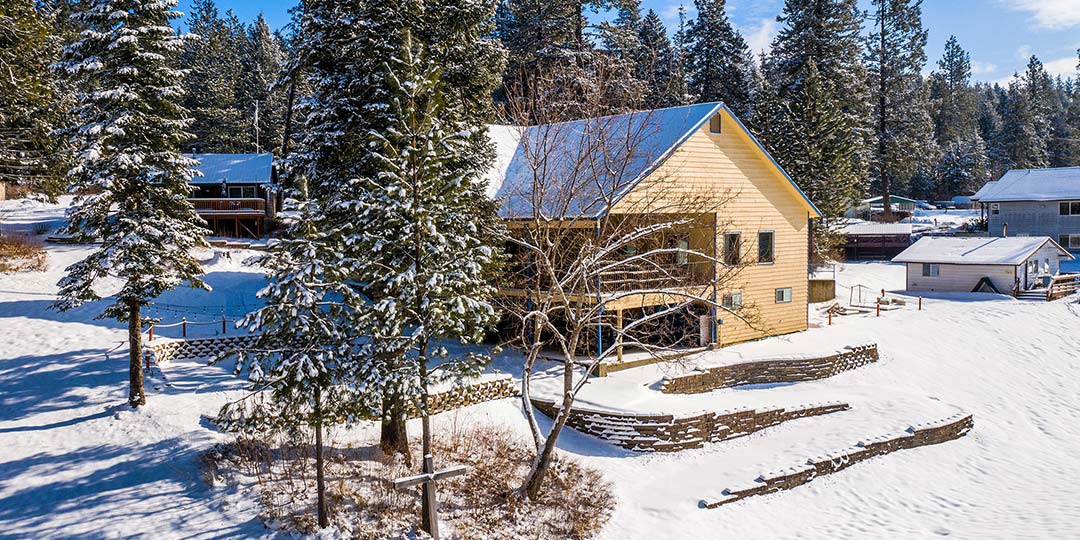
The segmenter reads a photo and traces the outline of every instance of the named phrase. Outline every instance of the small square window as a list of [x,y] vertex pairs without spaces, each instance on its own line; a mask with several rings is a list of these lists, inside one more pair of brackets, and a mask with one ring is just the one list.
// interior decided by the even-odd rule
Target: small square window
[[775,261],[774,250],[774,233],[770,231],[763,231],[758,233],[758,246],[759,250],[758,257],[758,263],[761,264],[773,263]]
[[1080,235],[1070,235],[1070,249],[1080,249]]
[[1000,205],[997,203],[992,203],[991,206],[991,214],[995,215],[999,214],[1000,209]]
[[721,118],[719,114],[715,114],[710,120],[710,133],[721,133],[722,125]]
[[922,275],[926,277],[935,277],[939,276],[939,265],[931,263],[923,263],[922,266]]
[[683,267],[688,266],[688,259],[689,241],[686,239],[680,239],[677,244],[679,250],[676,254],[676,264]]
[[1064,234],[1060,234],[1058,240],[1058,244],[1067,249],[1069,247],[1070,235]]
[[788,303],[792,301],[792,288],[781,288],[775,289],[775,299],[776,303]]
[[730,294],[724,294],[722,298],[722,307],[732,310],[736,310],[742,307],[742,293],[732,293]]
[[255,186],[230,186],[228,189],[228,194],[229,198],[255,198]]
[[1070,202],[1059,202],[1059,215],[1065,216],[1070,215]]
[[1070,203],[1071,207],[1070,215],[1080,215],[1080,201],[1074,201]]

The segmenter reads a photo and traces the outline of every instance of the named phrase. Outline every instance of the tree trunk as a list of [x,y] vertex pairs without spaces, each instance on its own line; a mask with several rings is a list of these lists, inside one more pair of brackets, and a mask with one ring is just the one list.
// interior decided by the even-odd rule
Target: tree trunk
[[567,355],[564,361],[564,382],[562,406],[545,441],[542,449],[535,460],[523,487],[524,492],[527,498],[534,499],[538,497],[546,474],[554,457],[557,440],[569,417],[574,399],[573,385],[574,351],[576,347],[577,341],[576,336],[571,338]]
[[328,516],[326,502],[326,495],[324,469],[323,426],[321,407],[321,390],[316,386],[315,393],[314,423],[315,433],[316,470],[317,492],[317,513],[318,523],[320,528],[325,528],[329,526]]
[[133,299],[128,301],[129,307],[129,385],[129,404],[134,408],[146,404],[146,400],[144,388],[144,377],[142,365],[141,318],[139,300]]
[[390,455],[397,453],[402,455],[406,465],[411,467],[413,463],[408,441],[406,418],[403,401],[399,391],[393,390],[383,398],[381,435],[380,440],[380,447],[385,454]]
[[291,134],[293,112],[295,101],[295,80],[291,80],[289,85],[289,89],[287,95],[287,104],[284,121],[283,138],[280,154],[283,159],[288,157]]
[[[428,375],[426,361],[426,353],[427,345],[425,341],[420,346],[421,407],[422,423],[423,473],[434,473],[432,442],[432,435],[430,421],[428,386]],[[435,482],[424,482],[422,486],[422,529],[427,532],[434,538],[439,537],[436,509],[437,504],[435,486]]]

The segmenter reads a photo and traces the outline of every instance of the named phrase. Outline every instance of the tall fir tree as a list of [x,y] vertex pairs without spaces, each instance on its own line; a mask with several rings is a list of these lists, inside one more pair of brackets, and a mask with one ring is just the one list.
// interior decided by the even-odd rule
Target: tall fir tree
[[244,67],[243,62],[246,34],[244,27],[231,11],[222,16],[213,0],[193,0],[188,29],[196,38],[187,41],[181,58],[182,66],[186,72],[183,81],[185,88],[184,106],[189,111],[193,121],[190,130],[194,136],[185,150],[195,150],[202,153],[233,153],[252,152],[254,149],[248,140],[253,128],[244,122],[246,104],[242,106],[238,98]]
[[688,30],[687,73],[690,91],[698,102],[723,101],[735,115],[744,121],[750,121],[753,114],[753,81],[754,59],[744,39],[729,21],[725,10],[726,0],[694,0],[698,14]]
[[638,68],[639,77],[645,84],[644,105],[650,109],[668,107],[682,104],[685,93],[683,75],[678,68],[678,60],[672,42],[660,17],[655,11],[649,10],[642,22],[639,38],[644,53]]
[[244,127],[243,134],[249,134],[247,145],[255,152],[275,151],[281,146],[286,100],[286,87],[278,83],[284,73],[288,60],[282,39],[271,31],[264,17],[261,13],[249,31],[242,61],[244,70],[237,91],[237,101],[241,109]]
[[1003,149],[1006,154],[1008,167],[1024,169],[1033,168],[1042,168],[1050,166],[1051,160],[1049,145],[1052,132],[1052,119],[1054,107],[1054,96],[1051,78],[1037,57],[1032,56],[1023,75],[1010,82],[1002,113],[1003,133]]
[[871,171],[878,191],[883,197],[884,219],[892,218],[891,194],[909,195],[909,181],[917,171],[926,170],[933,166],[938,150],[933,138],[933,125],[929,114],[928,89],[923,80],[921,71],[926,62],[925,49],[927,34],[921,23],[921,0],[873,0],[875,24],[867,40],[868,48],[866,56],[873,107],[875,150]]
[[[352,241],[360,254],[356,279],[377,295],[361,324],[370,338],[362,343],[365,357],[395,361],[366,364],[374,369],[358,376],[369,387],[404,400],[407,409],[420,411],[423,427],[423,472],[433,472],[428,388],[441,379],[477,374],[482,359],[472,355],[452,356],[438,339],[475,344],[494,321],[491,279],[496,256],[492,246],[498,226],[494,205],[485,198],[483,178],[487,167],[467,160],[471,143],[467,135],[483,126],[466,124],[446,97],[439,69],[406,31],[403,50],[386,64],[390,94],[388,109],[393,118],[386,133],[371,133],[378,171],[357,183],[356,215],[358,230]],[[424,505],[434,498],[426,493],[432,486],[425,486]],[[432,524],[425,522],[424,529],[430,531]]]
[[[771,152],[824,213],[828,224],[835,223],[853,201],[865,193],[870,129],[870,112],[866,70],[862,63],[861,13],[854,0],[786,0],[784,10],[778,21],[784,23],[763,66],[764,77],[773,95],[767,110],[759,109],[758,114],[768,114],[770,119],[760,122],[770,126],[771,133],[764,134]],[[806,154],[804,146],[810,141],[829,149]],[[798,132],[808,139],[800,142],[791,136]],[[831,101],[823,108],[823,95],[828,95]],[[822,115],[836,115],[826,121]],[[812,80],[816,87],[807,89]],[[828,240],[823,234],[818,240]]]
[[33,0],[12,0],[0,6],[0,88],[0,185],[22,185],[29,190],[53,198],[62,191],[65,167],[69,164],[66,144],[54,132],[67,122],[65,107],[70,107],[70,90],[59,72],[50,69],[52,63],[60,58],[60,37],[56,12],[46,10]]
[[648,90],[646,80],[651,55],[642,41],[643,22],[640,0],[617,0],[613,6],[616,15],[613,20],[602,22],[599,27],[599,37],[607,55],[608,83],[605,90],[610,94],[604,98],[613,104],[624,104],[629,107],[643,103]]
[[188,138],[186,112],[176,103],[182,96],[181,73],[175,62],[185,40],[172,29],[169,22],[178,15],[173,0],[94,0],[87,2],[78,17],[88,26],[79,40],[65,48],[62,67],[79,77],[83,91],[78,95],[72,139],[77,148],[76,163],[68,175],[80,195],[68,212],[65,231],[82,241],[98,240],[102,244],[84,259],[69,266],[60,286],[59,309],[70,309],[100,297],[93,287],[108,276],[117,279],[122,285],[100,317],[128,321],[130,369],[129,403],[135,407],[146,403],[143,385],[141,328],[150,321],[141,317],[141,310],[162,293],[184,283],[203,288],[200,263],[192,257],[191,249],[205,245],[202,221],[188,200],[194,162],[178,153],[181,144]]
[[931,181],[912,191],[915,196],[934,197],[940,200],[958,194],[968,193],[978,189],[987,180],[989,171],[986,155],[986,146],[979,130],[979,107],[977,92],[971,85],[971,67],[969,54],[961,48],[955,36],[951,36],[946,43],[943,56],[937,63],[938,69],[930,75],[930,109],[934,124],[934,136],[942,154],[934,169],[934,174],[927,177]]
[[[1073,79],[1068,104],[1065,115],[1065,124],[1068,130],[1068,136],[1065,148],[1065,159],[1068,166],[1080,166],[1080,60],[1078,60],[1076,77]],[[1078,58],[1080,58],[1080,50],[1077,51]]]

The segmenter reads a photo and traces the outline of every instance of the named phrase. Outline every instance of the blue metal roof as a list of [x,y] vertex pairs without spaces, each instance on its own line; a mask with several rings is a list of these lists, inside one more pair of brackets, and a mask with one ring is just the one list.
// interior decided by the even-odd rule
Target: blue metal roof
[[272,181],[272,173],[273,155],[269,153],[258,154],[190,154],[186,156],[200,161],[195,169],[202,174],[192,179],[192,183],[197,184],[244,183],[266,184]]
[[[542,212],[550,218],[598,218],[659,166],[680,146],[725,106],[718,102],[714,102],[558,123],[524,127],[506,126],[489,126],[489,134],[496,144],[497,163],[488,178],[490,195],[501,202],[500,216],[507,219],[531,217],[534,203],[540,202]],[[738,125],[781,172],[813,210],[820,215],[812,203],[733,114]],[[541,197],[534,197],[533,185],[541,185],[546,193]]]

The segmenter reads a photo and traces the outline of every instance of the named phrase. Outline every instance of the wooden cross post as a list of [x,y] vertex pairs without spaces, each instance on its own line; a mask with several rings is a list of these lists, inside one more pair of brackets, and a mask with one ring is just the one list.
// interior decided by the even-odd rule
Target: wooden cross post
[[435,482],[444,479],[464,475],[467,467],[463,465],[452,466],[438,471],[433,470],[432,456],[429,454],[424,456],[424,470],[428,472],[417,475],[400,478],[393,481],[393,487],[397,490],[403,490],[418,485],[422,485],[423,491],[425,513],[422,517],[422,528],[428,532],[434,540],[439,540],[437,511],[435,487]]

